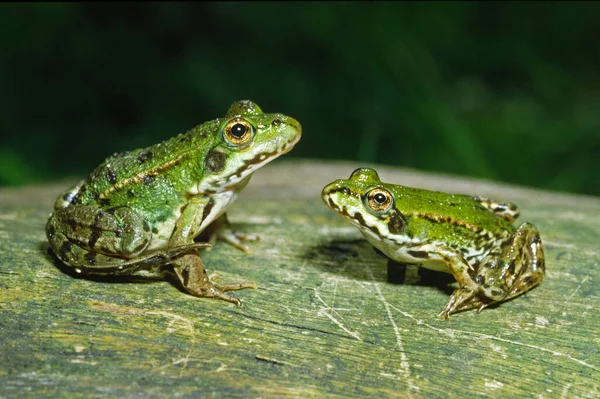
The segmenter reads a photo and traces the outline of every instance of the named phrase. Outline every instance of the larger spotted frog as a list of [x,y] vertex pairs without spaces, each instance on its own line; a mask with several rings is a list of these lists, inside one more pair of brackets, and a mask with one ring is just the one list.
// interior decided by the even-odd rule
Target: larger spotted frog
[[393,260],[453,274],[459,285],[437,317],[446,318],[457,312],[472,309],[480,311],[491,304],[508,300],[525,292],[541,282],[545,273],[544,256],[540,236],[536,228],[529,222],[516,227],[512,223],[519,215],[519,209],[512,203],[503,203],[480,197],[444,193],[383,183],[374,169],[362,168],[354,171],[348,180],[336,180],[323,189],[322,198],[326,205],[359,228],[366,240]]
[[[210,246],[218,237],[249,253],[248,241],[256,237],[231,231],[225,212],[248,182],[254,171],[292,149],[301,137],[301,125],[294,119],[279,113],[265,113],[253,102],[246,100],[233,103],[225,116],[202,124],[169,140],[146,148],[115,154],[104,161],[84,180],[60,195],[46,225],[46,233],[51,247],[59,259],[78,273],[112,275],[163,275],[167,266],[172,269],[186,291],[193,296],[217,298],[239,305],[240,301],[225,291],[255,287],[252,283],[216,285],[209,280],[197,248]],[[202,232],[206,232],[210,243],[194,241]]]

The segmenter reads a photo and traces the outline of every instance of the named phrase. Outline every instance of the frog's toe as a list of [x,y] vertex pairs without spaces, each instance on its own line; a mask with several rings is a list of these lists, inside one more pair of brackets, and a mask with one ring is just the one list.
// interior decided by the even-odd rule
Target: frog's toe
[[219,299],[223,300],[227,302],[232,303],[238,307],[242,307],[242,302],[237,298],[227,294],[219,287],[215,286],[211,284],[210,286],[204,289],[201,296],[203,297]]
[[218,285],[216,286],[219,290],[223,292],[236,290],[249,289],[256,289],[257,287],[258,286],[254,283],[250,282],[244,282],[240,283],[234,283],[230,284]]
[[450,297],[446,306],[438,315],[439,318],[443,318],[448,319],[451,314],[459,312],[476,308],[481,304],[481,301],[475,297],[475,291],[467,287],[466,287],[456,289]]
[[447,309],[445,307],[437,316],[437,318],[444,319],[448,320],[450,314],[449,314]]
[[218,238],[223,241],[249,254],[253,253],[245,241],[256,241],[260,239],[257,235],[241,233],[230,230],[224,230],[218,233]]

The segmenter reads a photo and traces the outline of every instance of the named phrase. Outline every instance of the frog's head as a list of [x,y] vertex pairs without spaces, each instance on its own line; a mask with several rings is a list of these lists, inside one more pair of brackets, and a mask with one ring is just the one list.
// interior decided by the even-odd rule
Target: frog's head
[[263,113],[259,106],[248,100],[242,100],[232,104],[225,117],[218,120],[219,127],[217,132],[215,145],[209,150],[204,159],[204,177],[199,186],[200,191],[211,192],[217,192],[230,189],[251,175],[254,171],[283,154],[288,153],[301,138],[301,125],[294,119],[280,113]]
[[373,232],[380,237],[401,234],[406,224],[406,220],[395,206],[395,201],[393,193],[387,189],[385,184],[381,181],[376,171],[368,168],[360,168],[355,170],[347,180],[341,179],[335,181],[326,186],[322,191],[322,198],[325,204],[363,231]]

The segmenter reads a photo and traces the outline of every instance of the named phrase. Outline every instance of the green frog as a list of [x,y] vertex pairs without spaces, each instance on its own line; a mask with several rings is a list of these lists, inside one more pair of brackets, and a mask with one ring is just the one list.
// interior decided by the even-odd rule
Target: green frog
[[[166,272],[174,272],[185,290],[193,296],[216,298],[240,305],[239,299],[225,293],[228,291],[256,287],[251,283],[215,285],[210,281],[198,252],[199,248],[210,247],[219,238],[246,252],[251,252],[246,242],[258,237],[233,231],[226,217],[226,210],[249,181],[254,171],[292,149],[301,137],[301,126],[294,118],[278,113],[263,113],[259,106],[247,99],[233,103],[224,117],[206,122],[171,139],[149,147],[111,155],[84,180],[60,195],[46,225],[46,234],[52,250],[62,262],[81,274],[162,276]],[[208,236],[208,242],[198,242],[194,239],[202,233]]]
[[511,299],[540,284],[545,274],[545,262],[540,236],[536,228],[530,223],[524,223],[515,228],[513,221],[520,215],[517,206],[477,196],[451,194],[383,183],[374,169],[360,168],[353,172],[348,180],[336,180],[325,187],[322,192],[322,199],[327,206],[359,228],[367,241],[393,260],[407,264],[414,264],[429,269],[451,273],[459,285],[438,317],[447,319],[453,313],[473,309],[479,312],[489,305]]

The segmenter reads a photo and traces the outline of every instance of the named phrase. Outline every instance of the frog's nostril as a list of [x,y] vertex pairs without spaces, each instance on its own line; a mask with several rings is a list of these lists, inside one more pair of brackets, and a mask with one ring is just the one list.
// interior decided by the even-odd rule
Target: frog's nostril
[[279,126],[282,122],[279,118],[277,118],[273,120],[272,125],[275,126]]

